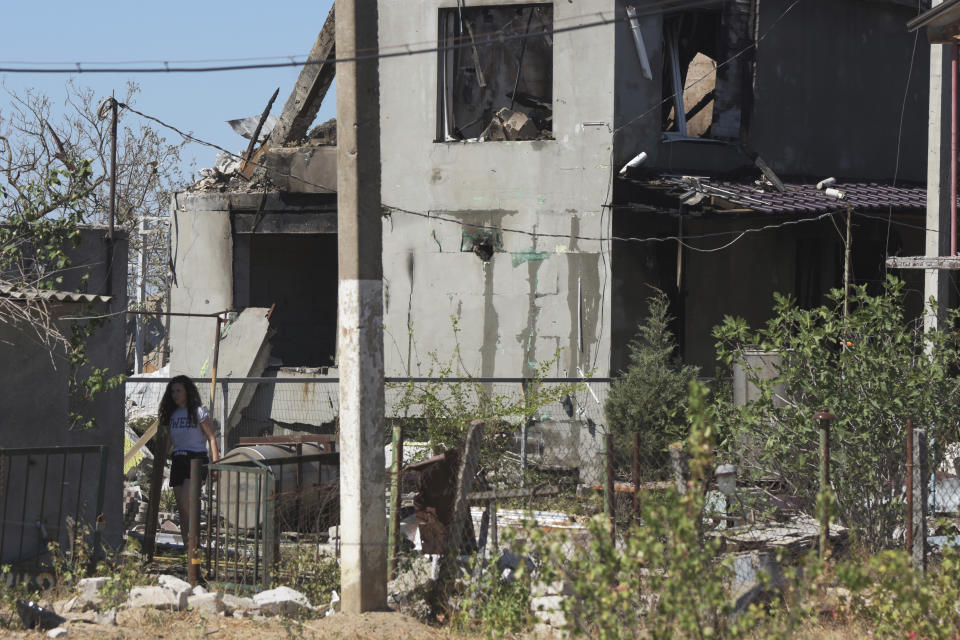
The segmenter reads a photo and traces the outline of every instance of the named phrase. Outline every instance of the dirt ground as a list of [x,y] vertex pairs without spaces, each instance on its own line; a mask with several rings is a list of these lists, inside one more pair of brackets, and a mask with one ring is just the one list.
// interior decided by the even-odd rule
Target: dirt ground
[[[383,640],[432,639],[451,638],[450,634],[427,626],[409,617],[394,612],[378,612],[359,615],[338,614],[322,619],[299,622],[287,619],[271,618],[260,620],[216,616],[194,612],[173,613],[144,609],[120,611],[117,616],[117,626],[106,626],[76,621],[66,623],[68,634],[65,639],[100,640],[160,640],[248,640],[315,639],[346,640],[374,638]],[[38,640],[47,636],[37,631],[7,632],[1,634],[5,638]]]

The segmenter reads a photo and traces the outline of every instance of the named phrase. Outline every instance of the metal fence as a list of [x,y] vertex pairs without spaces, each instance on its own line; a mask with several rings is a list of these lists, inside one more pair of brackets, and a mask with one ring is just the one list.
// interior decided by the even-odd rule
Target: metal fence
[[285,438],[281,436],[245,440],[220,462],[208,465],[205,538],[207,579],[244,588],[269,588],[273,580],[282,579],[286,585],[311,580],[311,565],[316,564],[331,527],[337,524],[339,517],[339,456],[329,438]]
[[18,579],[28,576],[40,583],[53,580],[49,573],[51,568],[50,543],[56,542],[64,552],[70,553],[78,543],[89,544],[91,549],[98,550],[101,531],[107,458],[106,447],[93,445],[32,448],[0,448],[0,564],[11,565],[11,575]]
[[[439,575],[454,524],[465,532],[459,552],[479,551],[480,558],[509,557],[503,531],[522,534],[530,526],[570,534],[569,554],[580,553],[589,535],[586,520],[601,512],[612,522],[615,544],[624,545],[633,525],[647,526],[640,507],[668,499],[673,490],[703,495],[702,536],[722,539],[722,557],[732,567],[732,592],[748,591],[763,576],[778,572],[777,559],[797,558],[816,549],[838,554],[855,539],[863,543],[881,513],[889,530],[883,546],[911,548],[920,564],[930,550],[954,542],[960,530],[960,483],[950,447],[926,445],[919,429],[916,442],[904,435],[901,448],[891,454],[889,476],[861,509],[821,512],[816,497],[823,488],[836,496],[848,463],[842,454],[831,454],[829,415],[813,423],[807,449],[791,454],[809,456],[805,487],[790,483],[755,457],[757,442],[727,443],[698,485],[691,484],[687,458],[681,445],[660,451],[641,444],[642,434],[614,434],[608,429],[603,409],[612,380],[547,379],[534,388],[523,379],[390,379],[386,386],[385,463],[392,464],[384,506],[390,510],[391,604],[415,614],[423,599],[416,589]],[[206,513],[207,574],[213,580],[261,588],[280,578],[310,580],[311,569],[339,556],[338,487],[333,455],[338,407],[338,379],[311,377],[265,378],[219,380],[214,400],[219,424],[228,424],[224,452],[259,446],[263,451],[209,466],[220,478],[208,482]],[[485,434],[477,448],[475,473],[462,522],[452,513],[459,456],[463,452],[464,422],[473,407],[484,418]],[[304,452],[303,443],[324,436],[329,447],[323,452]],[[444,420],[456,416],[460,430],[443,433]],[[210,398],[210,382],[199,381],[205,403]],[[280,456],[263,452],[273,446],[284,448]],[[164,378],[146,384],[165,386]],[[303,471],[316,462],[321,468]]]
[[[222,453],[236,447],[242,438],[335,434],[339,408],[339,382],[337,378],[306,376],[219,379],[212,395],[210,379],[195,379],[204,405],[213,408],[212,413]],[[545,468],[580,470],[583,484],[600,484],[602,476],[602,439],[605,432],[603,406],[611,379],[550,378],[541,381],[537,397],[557,396],[556,400],[539,405],[535,416],[507,428],[510,443],[504,443],[504,452],[514,463],[516,469]],[[411,423],[424,418],[424,398],[457,404],[462,413],[469,414],[471,409],[492,401],[503,407],[523,405],[530,392],[530,381],[518,378],[387,378],[385,390],[385,412],[388,425],[383,439],[389,447],[391,423],[399,421]],[[169,378],[140,377],[127,379],[127,420],[153,417]],[[407,448],[406,460],[413,461],[426,454],[424,446]],[[570,394],[552,393],[552,389],[570,389]]]

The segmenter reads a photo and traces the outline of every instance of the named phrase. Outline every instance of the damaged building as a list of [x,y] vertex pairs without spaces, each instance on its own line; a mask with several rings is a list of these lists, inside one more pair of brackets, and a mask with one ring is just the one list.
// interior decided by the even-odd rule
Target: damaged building
[[[902,26],[917,8],[899,1],[813,0],[796,5],[785,0],[672,1],[653,4],[598,1],[518,4],[492,1],[466,8],[442,0],[411,6],[386,0],[380,3],[380,45],[385,49],[434,37],[455,45],[434,55],[381,60],[381,116],[383,172],[386,357],[390,372],[416,371],[420,352],[448,353],[454,339],[449,317],[457,318],[464,370],[483,376],[524,376],[559,350],[554,375],[614,375],[627,365],[627,346],[645,312],[651,285],[669,293],[684,360],[713,373],[715,355],[711,330],[727,313],[758,323],[769,317],[774,291],[793,295],[806,306],[822,303],[825,291],[842,283],[844,215],[853,210],[853,283],[881,283],[885,254],[920,253],[924,210],[926,77],[923,60],[909,56],[914,40]],[[521,114],[529,135],[494,137],[502,114]],[[836,177],[835,191],[817,190],[816,183]],[[922,294],[911,293],[910,303],[919,314]]]
[[[548,361],[550,377],[613,376],[627,365],[628,345],[655,286],[669,295],[683,358],[712,374],[715,356],[711,328],[729,313],[755,324],[769,317],[774,292],[790,294],[809,307],[842,282],[845,216],[852,213],[852,281],[880,286],[886,254],[921,254],[925,167],[927,76],[903,25],[917,7],[900,0],[671,0],[650,4],[598,0],[516,3],[493,0],[469,6],[449,0],[408,3],[380,1],[380,48],[392,52],[412,42],[440,42],[436,53],[385,57],[380,62],[385,362],[387,376],[429,376],[433,356],[444,362],[456,354],[457,374],[489,378],[530,378]],[[335,126],[310,127],[335,72],[331,63],[306,65],[275,125],[258,148],[252,143],[244,161],[222,165],[172,201],[173,310],[198,313],[272,306],[269,375],[334,375],[337,295]],[[170,341],[172,374],[209,375],[212,355],[209,318],[173,318]],[[310,56],[318,62],[334,57],[332,10]],[[594,428],[572,441],[583,463],[599,450]],[[909,303],[920,313],[922,276],[908,275]],[[829,176],[837,181],[829,192],[815,185]],[[321,398],[335,412],[335,396]]]
[[[115,549],[122,544],[122,454],[124,445],[122,387],[107,387],[89,395],[82,384],[95,369],[109,378],[125,372],[125,334],[127,235],[117,230],[109,241],[107,227],[85,226],[78,228],[77,243],[66,246],[70,266],[62,270],[57,290],[0,286],[0,297],[5,305],[23,305],[23,314],[6,313],[0,328],[0,371],[3,387],[0,450],[0,497],[0,564],[11,565],[12,576],[36,575],[41,567],[50,568],[49,543],[57,542],[62,549],[70,549],[74,537],[93,533],[93,543],[100,541]],[[82,339],[87,363],[75,368],[66,350],[75,348],[47,335],[47,342],[41,324],[48,320],[63,336]]]

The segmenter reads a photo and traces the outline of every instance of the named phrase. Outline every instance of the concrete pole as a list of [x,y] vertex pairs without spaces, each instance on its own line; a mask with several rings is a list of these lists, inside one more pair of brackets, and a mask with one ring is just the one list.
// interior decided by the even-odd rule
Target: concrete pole
[[[384,436],[384,390],[381,209],[378,59],[337,64],[338,194],[339,291],[338,296],[338,346],[340,370],[340,470],[342,611],[353,613],[386,608],[387,554]],[[335,0],[337,57],[350,58],[360,53],[378,52],[378,0]]]
[[[929,95],[927,203],[925,242],[925,256],[946,256],[950,250],[950,240],[949,235],[951,207],[950,199],[951,187],[951,129],[950,125],[951,103],[950,71],[952,62],[950,47],[936,44],[930,46],[930,72]],[[924,300],[933,298],[939,302],[939,313],[926,313],[924,317],[924,330],[932,330],[943,322],[949,301],[949,282],[952,274],[945,270],[927,269],[924,278]],[[942,0],[934,0],[933,5],[938,5]]]

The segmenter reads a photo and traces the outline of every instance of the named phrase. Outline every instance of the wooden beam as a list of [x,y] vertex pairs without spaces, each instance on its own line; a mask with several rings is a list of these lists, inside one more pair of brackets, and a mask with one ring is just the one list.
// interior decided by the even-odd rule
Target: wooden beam
[[886,259],[886,266],[893,268],[906,269],[926,269],[949,270],[960,270],[960,256],[943,256],[939,257],[917,256],[893,256]]
[[336,65],[325,61],[335,58],[335,24],[334,7],[331,8],[322,29],[308,57],[309,64],[304,65],[279,119],[270,136],[269,141],[274,147],[292,143],[297,143],[305,137],[308,129],[313,122],[324,98],[335,76]]

